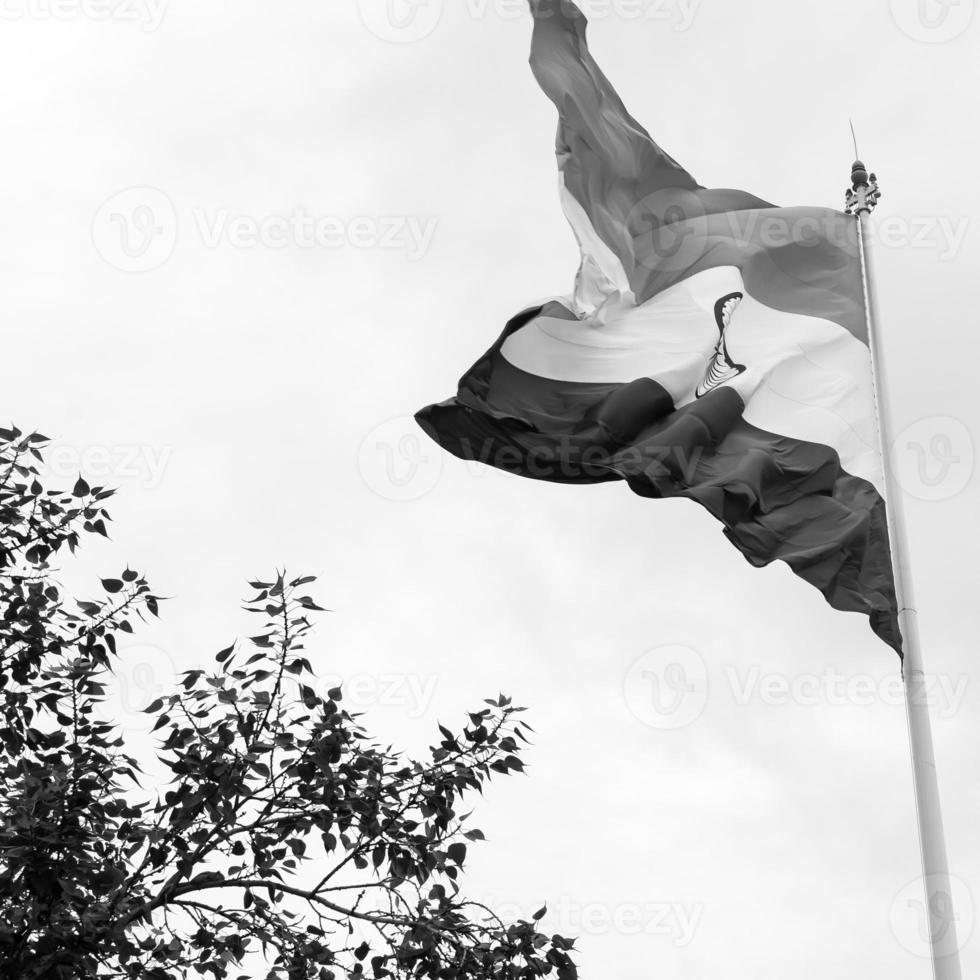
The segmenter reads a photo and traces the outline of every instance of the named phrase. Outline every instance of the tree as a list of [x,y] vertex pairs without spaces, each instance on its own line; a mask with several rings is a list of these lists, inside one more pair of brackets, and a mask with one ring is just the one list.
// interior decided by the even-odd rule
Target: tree
[[155,798],[141,787],[138,761],[128,754],[120,731],[98,713],[117,657],[116,637],[159,611],[160,601],[143,576],[129,569],[101,581],[102,597],[87,602],[64,596],[54,563],[74,555],[86,535],[106,535],[110,490],[78,480],[70,491],[44,488],[39,473],[47,437],[0,428],[0,699],[0,976],[7,978],[175,978],[184,976],[305,978],[410,977],[574,980],[570,940],[536,931],[544,909],[527,921],[505,924],[490,909],[464,899],[459,884],[469,844],[485,839],[460,811],[464,799],[494,777],[523,772],[521,753],[529,728],[506,696],[486,701],[457,733],[440,725],[438,743],[419,761],[374,743],[343,703],[340,688],[319,692],[304,648],[314,615],[323,611],[307,592],[313,578],[276,576],[252,583],[247,609],[265,622],[259,633],[216,654],[212,670],[187,670],[169,695],[151,704],[158,757],[173,776]]

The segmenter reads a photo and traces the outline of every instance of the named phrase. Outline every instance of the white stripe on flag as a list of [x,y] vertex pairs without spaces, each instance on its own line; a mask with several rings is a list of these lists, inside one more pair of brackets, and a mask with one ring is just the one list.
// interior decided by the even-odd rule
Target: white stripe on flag
[[729,266],[703,271],[660,293],[639,308],[623,297],[612,296],[594,315],[575,321],[539,316],[506,339],[501,353],[513,366],[540,377],[572,382],[625,383],[647,376],[663,385],[678,407],[693,401],[714,360],[720,336],[715,307],[719,300],[735,292],[744,294],[723,334],[729,361],[746,369],[739,376],[719,382],[737,389],[746,405],[745,419],[754,426],[773,433],[835,448],[847,473],[869,480],[881,493],[884,479],[877,444],[869,349],[842,327],[828,319],[776,311],[747,294],[738,268]]
[[559,173],[559,193],[563,211],[577,239],[581,256],[581,263],[576,277],[572,308],[580,315],[593,315],[607,300],[620,298],[627,304],[635,303],[634,297],[630,289],[628,277],[621,261],[599,236],[582,206],[567,189],[563,173]]

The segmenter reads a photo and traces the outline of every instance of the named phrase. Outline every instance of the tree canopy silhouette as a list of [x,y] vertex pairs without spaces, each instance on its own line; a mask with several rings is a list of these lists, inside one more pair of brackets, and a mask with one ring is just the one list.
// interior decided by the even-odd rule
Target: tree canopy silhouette
[[128,568],[101,582],[101,596],[87,601],[64,595],[56,564],[74,556],[86,535],[107,535],[109,490],[78,479],[71,490],[45,488],[40,475],[46,436],[0,428],[0,976],[6,978],[139,978],[167,980],[196,975],[239,978],[480,978],[510,980],[537,977],[576,978],[569,939],[537,932],[544,908],[529,921],[505,923],[489,908],[465,898],[459,884],[470,844],[485,839],[460,810],[465,798],[495,777],[524,771],[521,755],[529,728],[509,698],[487,699],[456,732],[442,726],[427,756],[416,760],[376,743],[344,705],[341,688],[320,692],[304,647],[320,607],[308,593],[313,577],[277,575],[250,583],[249,612],[264,623],[255,635],[216,654],[210,667],[185,671],[149,708],[158,757],[172,776],[157,792],[141,786],[139,766],[119,729],[101,713],[117,658],[117,638],[159,613],[160,601],[142,575]]

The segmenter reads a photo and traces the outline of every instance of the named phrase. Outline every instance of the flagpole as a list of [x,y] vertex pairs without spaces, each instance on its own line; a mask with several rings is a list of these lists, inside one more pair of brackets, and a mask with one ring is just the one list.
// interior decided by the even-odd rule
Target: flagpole
[[934,980],[962,980],[961,970],[929,711],[906,534],[902,493],[892,469],[890,455],[892,444],[890,404],[887,396],[871,249],[870,216],[880,197],[876,176],[869,173],[862,162],[856,161],[852,169],[852,186],[847,195],[847,213],[856,215],[882,458],[888,529],[904,654],[903,673],[924,886],[930,953]]

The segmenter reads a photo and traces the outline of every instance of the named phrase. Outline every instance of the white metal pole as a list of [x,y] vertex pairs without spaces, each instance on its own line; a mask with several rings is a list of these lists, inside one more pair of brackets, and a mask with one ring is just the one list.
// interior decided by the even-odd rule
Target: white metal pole
[[899,623],[903,637],[905,693],[916,805],[930,949],[934,980],[961,980],[960,960],[927,696],[904,519],[902,494],[891,465],[892,434],[871,253],[870,216],[880,195],[875,174],[870,174],[859,160],[852,169],[852,189],[848,197],[848,212],[856,214],[882,457],[889,536],[899,614]]

